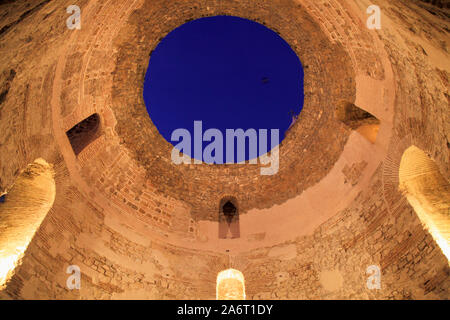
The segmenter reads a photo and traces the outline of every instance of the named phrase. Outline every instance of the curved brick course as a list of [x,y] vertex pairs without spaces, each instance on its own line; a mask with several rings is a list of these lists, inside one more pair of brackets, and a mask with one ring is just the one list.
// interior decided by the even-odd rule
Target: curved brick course
[[[356,299],[449,299],[449,263],[398,188],[398,170],[403,152],[412,144],[422,149],[434,160],[444,177],[449,177],[450,122],[448,108],[448,34],[450,27],[447,9],[420,1],[377,1],[382,13],[382,30],[366,29],[366,1],[310,0],[202,0],[186,1],[144,0],[76,1],[82,11],[82,30],[68,30],[66,25],[68,1],[17,1],[0,6],[0,193],[10,190],[22,170],[39,157],[53,166],[56,189],[55,201],[3,291],[0,298],[90,298],[215,299],[215,279],[219,271],[232,267],[244,273],[248,299]],[[146,111],[142,95],[144,75],[151,52],[165,35],[188,20],[215,15],[234,15],[260,22],[280,34],[300,57],[305,71],[305,108],[280,147],[280,170],[276,176],[261,176],[259,165],[174,165],[170,158],[171,147],[158,133]],[[350,129],[333,116],[337,102],[350,102],[381,120],[375,144]],[[239,239],[218,239],[218,219],[220,200],[231,196],[239,203]],[[75,156],[66,132],[96,112],[100,117],[100,135]],[[82,273],[82,290],[68,291],[66,267],[78,264]],[[368,290],[366,268],[372,264],[382,268],[381,290]],[[330,276],[339,280],[329,285]]]

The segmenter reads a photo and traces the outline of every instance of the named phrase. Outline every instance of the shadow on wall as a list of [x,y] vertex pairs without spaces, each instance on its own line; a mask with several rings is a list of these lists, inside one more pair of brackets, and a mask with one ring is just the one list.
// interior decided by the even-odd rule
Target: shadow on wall
[[399,188],[403,193],[412,207],[413,207],[424,227],[428,230],[447,258],[450,262],[450,185],[440,172],[438,167],[434,161],[423,151],[415,146],[410,146],[404,153],[401,159],[399,171]]
[[89,117],[85,119],[66,132],[66,134],[69,140],[73,150],[76,155],[80,154],[87,146],[101,135],[100,124],[100,117],[98,114],[94,114]]
[[13,274],[15,268],[18,264],[30,242],[53,204],[55,197],[55,191],[54,172],[52,166],[48,164],[45,160],[39,158],[29,165],[20,175],[13,186],[4,199],[4,202],[0,202],[0,289],[2,289]]
[[335,110],[335,114],[336,118],[342,122],[351,129],[357,132],[363,136],[372,143],[375,143],[378,133],[380,124],[380,120],[371,114],[365,111],[353,104],[349,102],[345,101],[340,101]]
[[237,199],[233,197],[225,197],[220,201],[219,212],[219,239],[232,239],[239,238],[240,236],[239,212]]

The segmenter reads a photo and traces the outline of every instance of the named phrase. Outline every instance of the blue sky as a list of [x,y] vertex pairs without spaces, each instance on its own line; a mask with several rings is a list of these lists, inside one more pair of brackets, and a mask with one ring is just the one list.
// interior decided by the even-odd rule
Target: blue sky
[[163,39],[151,55],[144,83],[144,98],[149,115],[163,137],[170,142],[172,132],[179,128],[185,128],[193,134],[194,121],[203,121],[203,132],[210,128],[216,128],[222,131],[225,138],[225,129],[279,129],[281,139],[291,123],[290,110],[300,114],[303,103],[303,69],[299,59],[286,42],[273,31],[258,23],[241,18],[226,16],[219,16],[198,19],[180,26]]

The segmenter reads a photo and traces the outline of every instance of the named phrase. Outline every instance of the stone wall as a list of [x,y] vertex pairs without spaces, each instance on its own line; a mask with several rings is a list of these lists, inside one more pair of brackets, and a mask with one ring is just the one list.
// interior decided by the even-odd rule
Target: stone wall
[[[236,267],[241,267],[246,276],[248,296],[254,299],[448,299],[449,285],[449,270],[447,260],[429,234],[425,232],[413,209],[405,201],[394,211],[390,211],[382,195],[382,171],[380,167],[373,177],[369,188],[358,195],[353,204],[322,225],[312,235],[299,238],[291,242],[242,255]],[[379,267],[381,272],[381,290],[368,290],[367,283],[371,274],[367,272],[367,268],[373,265]],[[332,271],[334,280],[340,280],[338,284],[333,286],[325,281],[324,276]]]
[[[134,1],[85,1],[77,1],[82,10],[82,29],[71,31],[66,26],[68,1],[18,1],[0,5],[0,193],[10,190],[22,170],[37,158],[44,158],[55,170],[56,196],[54,203],[0,297],[4,299],[90,299],[139,298],[162,299],[215,299],[215,278],[221,270],[233,267],[244,273],[248,298],[363,299],[449,299],[449,263],[398,189],[398,170],[402,153],[411,145],[421,148],[435,161],[444,177],[449,177],[449,149],[448,36],[450,25],[447,10],[418,1],[374,1],[382,9],[382,30],[370,31],[365,27],[367,1],[258,0]],[[280,148],[280,171],[276,176],[262,177],[256,165],[228,166],[191,165],[175,166],[170,161],[170,146],[159,134],[146,113],[142,97],[143,79],[151,51],[166,34],[187,20],[218,14],[238,15],[264,24],[278,32],[301,58],[305,72],[305,107]],[[380,131],[375,143],[366,142],[335,118],[333,112],[337,101],[346,100],[380,119]],[[218,239],[218,206],[224,196],[234,196],[239,204],[241,239]],[[102,134],[76,156],[73,152],[66,131],[95,112],[100,115]],[[68,291],[66,284],[68,265],[79,265],[82,275],[81,290]],[[366,268],[371,265],[380,266],[381,290],[368,290]],[[270,233],[278,227],[286,230]]]

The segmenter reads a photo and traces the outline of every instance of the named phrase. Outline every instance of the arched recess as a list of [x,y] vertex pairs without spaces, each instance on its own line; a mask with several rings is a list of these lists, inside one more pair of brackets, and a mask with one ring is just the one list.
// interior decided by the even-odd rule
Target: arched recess
[[239,271],[235,269],[227,269],[219,273],[217,277],[216,296],[217,300],[245,300],[246,297],[245,292],[245,282],[243,274]]
[[225,197],[221,199],[219,206],[219,239],[234,239],[240,237],[239,211],[238,200],[234,197]]
[[101,135],[100,124],[100,116],[96,113],[90,116],[77,124],[69,130],[66,133],[71,145],[73,150],[76,155],[80,154],[86,147]]
[[13,274],[14,269],[18,264],[27,247],[49,210],[52,206],[55,198],[55,189],[54,172],[52,166],[43,159],[39,158],[29,165],[20,175],[13,186],[6,195],[4,202],[0,203],[0,288],[2,288]]
[[414,209],[423,225],[430,233],[450,262],[450,185],[448,180],[441,174],[437,165],[424,151],[415,146],[410,146],[403,154],[401,159],[399,171],[399,187],[406,197],[408,201]]
[[363,136],[368,140],[373,143],[375,143],[378,133],[380,124],[380,120],[370,113],[365,111],[352,103],[345,101],[340,101],[337,105],[335,111],[335,115],[337,119],[341,121],[347,126],[356,131]]

